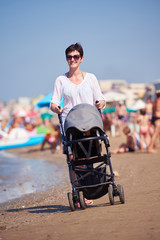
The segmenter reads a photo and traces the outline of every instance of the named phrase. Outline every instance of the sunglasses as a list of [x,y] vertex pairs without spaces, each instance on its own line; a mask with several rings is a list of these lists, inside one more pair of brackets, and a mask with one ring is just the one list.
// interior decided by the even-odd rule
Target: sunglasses
[[78,61],[80,57],[80,55],[72,55],[74,56],[70,55],[67,55],[66,59],[67,57],[67,60],[72,60],[72,58],[76,61]]

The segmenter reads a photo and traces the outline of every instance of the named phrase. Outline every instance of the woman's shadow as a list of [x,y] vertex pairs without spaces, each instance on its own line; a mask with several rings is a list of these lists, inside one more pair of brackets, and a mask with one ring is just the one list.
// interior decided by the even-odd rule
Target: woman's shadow
[[[30,213],[35,213],[39,214],[42,213],[54,213],[58,212],[65,213],[71,212],[71,210],[69,206],[61,205],[42,205],[44,206],[39,206],[26,208],[22,208],[12,209],[6,210],[6,212],[19,212],[26,211],[26,210]],[[100,203],[102,204],[97,204],[89,206],[88,204],[87,208],[95,207],[93,208],[98,207],[111,206],[110,203]],[[117,205],[122,204],[118,201],[114,203],[116,204],[114,205]],[[81,210],[80,208],[76,208],[76,210]]]
[[60,212],[65,213],[70,212],[70,210],[69,206],[59,205],[42,205],[44,206],[39,206],[26,208],[22,208],[12,209],[6,210],[6,212],[19,212],[26,211],[26,210],[30,213],[38,213],[36,214],[43,213],[51,213]]

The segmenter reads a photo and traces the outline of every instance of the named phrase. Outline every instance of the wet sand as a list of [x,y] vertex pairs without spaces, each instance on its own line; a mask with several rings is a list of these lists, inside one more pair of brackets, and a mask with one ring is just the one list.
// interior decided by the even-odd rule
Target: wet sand
[[0,204],[4,203],[4,202],[18,198],[30,193],[38,192],[43,191],[47,189],[56,184],[60,184],[62,176],[62,172],[64,167],[60,167],[50,162],[46,161],[42,159],[38,159],[38,160],[19,157],[17,155],[9,153],[4,151],[0,151]]
[[[16,149],[7,151],[17,154],[22,157],[38,159],[43,159],[53,163],[60,167],[65,165],[62,177],[62,183],[48,190],[28,195],[25,197],[7,203],[0,206],[0,239],[9,240],[30,240],[34,239],[39,240],[56,240],[61,239],[70,240],[74,239],[78,240],[85,239],[99,240],[104,239],[121,239],[125,240],[136,239],[152,239],[156,240],[160,239],[160,186],[159,188],[160,176],[159,172],[160,166],[160,149],[156,154],[140,153],[139,152],[114,155],[111,158],[113,170],[119,172],[119,177],[115,178],[117,184],[122,184],[124,188],[126,203],[120,205],[119,198],[115,198],[116,204],[111,206],[108,199],[108,194],[101,198],[94,201],[93,205],[84,210],[77,210],[71,213],[68,203],[67,192],[71,191],[71,187],[68,176],[68,172],[65,155],[53,155],[48,149],[44,152],[39,152],[39,146],[32,146],[34,147]],[[110,138],[111,150],[115,149],[124,139],[123,137],[119,138]]]

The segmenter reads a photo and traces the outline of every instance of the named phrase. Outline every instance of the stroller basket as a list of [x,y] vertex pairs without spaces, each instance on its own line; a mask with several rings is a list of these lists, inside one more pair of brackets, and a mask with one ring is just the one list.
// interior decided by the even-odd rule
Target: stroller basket
[[107,180],[106,173],[106,167],[102,167],[95,170],[89,169],[79,170],[75,170],[79,183],[76,188],[82,191],[83,191],[84,195],[87,199],[94,199],[98,198],[102,196],[108,192],[108,188],[106,185],[106,178]]
[[78,177],[78,181],[80,182],[80,185],[87,186],[97,185],[105,182],[106,180],[106,167],[101,167],[94,171],[94,170],[87,169],[81,170],[75,169],[75,172]]

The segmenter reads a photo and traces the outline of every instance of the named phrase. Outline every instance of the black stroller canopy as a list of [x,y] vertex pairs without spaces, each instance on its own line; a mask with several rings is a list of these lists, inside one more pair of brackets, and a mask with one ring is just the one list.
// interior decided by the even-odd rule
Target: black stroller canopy
[[84,132],[88,131],[93,128],[98,128],[102,131],[104,132],[103,128],[103,124],[101,116],[99,112],[96,107],[89,104],[80,104],[78,105],[77,105],[71,109],[66,118],[64,125],[64,129],[65,133],[71,129],[75,128],[79,130],[80,131]]

